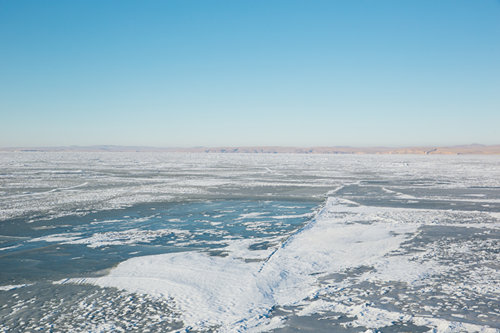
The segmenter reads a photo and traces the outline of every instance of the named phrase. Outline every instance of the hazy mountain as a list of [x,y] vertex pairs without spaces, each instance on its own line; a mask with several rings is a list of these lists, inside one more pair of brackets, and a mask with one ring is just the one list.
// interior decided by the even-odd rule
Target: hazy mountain
[[298,147],[276,146],[212,147],[193,147],[189,148],[173,147],[122,146],[107,145],[87,146],[68,146],[46,147],[10,147],[0,148],[0,151],[45,151],[106,152],[175,152],[220,153],[286,153],[309,154],[447,154],[451,155],[468,154],[500,154],[500,145],[491,145],[471,144],[469,145],[445,146],[425,146],[403,147],[350,147],[346,146],[318,147]]

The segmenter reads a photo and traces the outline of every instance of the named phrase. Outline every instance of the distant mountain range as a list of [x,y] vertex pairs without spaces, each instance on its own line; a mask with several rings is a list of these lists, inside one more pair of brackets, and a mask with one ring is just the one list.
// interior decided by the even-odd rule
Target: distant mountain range
[[1,151],[42,152],[151,152],[176,152],[199,153],[263,153],[267,154],[280,153],[309,154],[414,154],[429,155],[438,154],[447,155],[476,154],[487,155],[500,154],[500,145],[490,145],[473,144],[469,145],[447,146],[426,146],[404,147],[351,147],[345,146],[319,147],[307,147],[267,146],[219,147],[193,147],[189,148],[171,147],[123,146],[104,145],[94,146],[71,146],[49,147],[14,147],[0,148]]

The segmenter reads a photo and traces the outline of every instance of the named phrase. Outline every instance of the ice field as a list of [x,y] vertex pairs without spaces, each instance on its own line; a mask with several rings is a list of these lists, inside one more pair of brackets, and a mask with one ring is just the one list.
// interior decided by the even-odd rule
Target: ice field
[[137,332],[295,332],[299,331],[354,332],[500,332],[500,156],[339,155],[131,153],[82,153],[0,152],[0,331]]

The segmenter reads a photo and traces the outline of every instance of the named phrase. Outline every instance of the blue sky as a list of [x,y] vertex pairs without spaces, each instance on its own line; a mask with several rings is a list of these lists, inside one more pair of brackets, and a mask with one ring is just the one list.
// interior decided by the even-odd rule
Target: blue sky
[[0,146],[93,145],[98,144],[164,146],[277,145],[307,146],[444,145],[472,143],[500,144],[500,0],[431,0],[259,1],[191,1],[46,1],[0,0]]

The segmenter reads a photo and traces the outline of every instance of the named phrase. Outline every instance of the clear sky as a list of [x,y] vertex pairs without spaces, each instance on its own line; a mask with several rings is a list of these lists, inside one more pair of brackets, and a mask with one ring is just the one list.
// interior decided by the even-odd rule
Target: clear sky
[[162,146],[283,145],[303,146],[446,145],[471,143],[500,144],[500,0],[374,0],[316,1],[312,0],[144,1],[53,1],[0,0],[0,146],[96,145],[101,144]]

